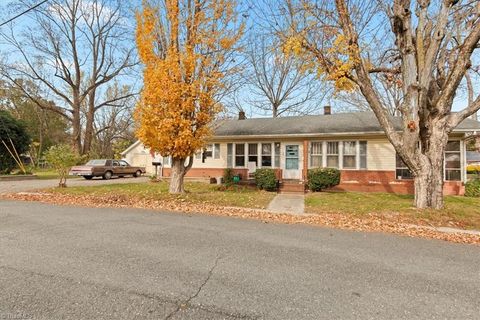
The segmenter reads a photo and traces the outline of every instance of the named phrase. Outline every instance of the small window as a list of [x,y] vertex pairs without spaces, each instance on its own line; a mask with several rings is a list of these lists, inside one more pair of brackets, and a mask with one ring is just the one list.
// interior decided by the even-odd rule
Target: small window
[[164,156],[163,158],[163,162],[164,166],[171,165],[171,157],[169,156]]
[[408,168],[407,166],[398,154],[396,154],[396,178],[400,180],[405,179],[413,179],[413,176],[411,172]]
[[220,159],[220,144],[216,143],[215,145],[214,143],[214,159]]
[[254,162],[257,166],[258,164],[258,146],[255,142],[255,144],[248,144],[248,162]]
[[262,143],[261,148],[261,166],[264,167],[271,167],[272,165],[272,144],[270,143]]
[[245,144],[235,144],[235,166],[238,167],[244,167],[245,165]]
[[200,160],[202,159],[202,153],[203,152],[199,151],[195,153],[195,159]]
[[338,142],[328,142],[327,145],[327,167],[334,168],[338,168],[339,166],[339,157],[338,146]]
[[117,160],[113,160],[113,166],[120,166],[119,162]]
[[310,146],[311,155],[310,156],[310,166],[313,168],[319,167],[323,167],[323,152],[322,147],[323,149],[323,143],[321,142],[312,142]]
[[343,168],[348,169],[356,169],[356,142],[354,141],[344,141],[343,144]]
[[124,167],[128,167],[129,165],[126,161],[122,160],[119,161],[120,165],[120,166]]
[[281,143],[279,142],[275,142],[274,144],[275,148],[274,150],[275,152],[274,165],[276,168],[280,168],[280,164],[281,148]]
[[359,151],[360,165],[360,169],[367,169],[367,141],[359,141]]
[[228,143],[227,146],[227,166],[228,168],[232,168],[233,166],[233,145],[232,143]]

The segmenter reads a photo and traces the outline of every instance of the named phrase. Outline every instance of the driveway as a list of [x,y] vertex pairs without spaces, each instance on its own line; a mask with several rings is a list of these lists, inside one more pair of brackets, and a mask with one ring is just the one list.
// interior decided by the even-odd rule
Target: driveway
[[0,318],[11,319],[337,319],[475,319],[480,313],[480,247],[374,233],[352,232],[298,225],[268,224],[256,221],[196,215],[192,216],[142,210],[65,207],[36,203],[1,201],[0,209]]
[[[3,193],[21,192],[47,188],[54,187],[58,186],[58,179],[49,180],[43,180],[40,179],[36,180],[12,181],[0,181],[0,194]],[[91,180],[86,180],[82,178],[75,178],[67,180],[67,186],[90,186],[106,184],[119,183],[133,183],[144,182],[148,181],[149,177],[142,177],[138,178],[128,177],[120,178],[114,177],[109,180],[104,180],[100,178],[96,178]]]

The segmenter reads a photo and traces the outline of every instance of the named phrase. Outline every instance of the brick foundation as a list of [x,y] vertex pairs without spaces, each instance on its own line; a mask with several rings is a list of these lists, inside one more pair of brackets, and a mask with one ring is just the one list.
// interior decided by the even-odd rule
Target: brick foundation
[[[370,192],[383,192],[403,194],[414,194],[414,185],[413,180],[397,180],[395,176],[395,171],[377,171],[361,170],[357,171],[343,170],[341,173],[341,183],[331,190],[347,191]],[[462,181],[445,181],[444,186],[444,195],[463,195],[465,190]]]

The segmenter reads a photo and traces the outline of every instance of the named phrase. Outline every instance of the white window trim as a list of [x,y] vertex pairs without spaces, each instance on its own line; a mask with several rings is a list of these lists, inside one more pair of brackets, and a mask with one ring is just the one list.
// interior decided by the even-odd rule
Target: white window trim
[[[313,168],[311,158],[312,155],[311,150],[311,143],[322,143],[322,167],[325,168],[327,167],[327,156],[334,154],[327,154],[328,144],[330,142],[334,142],[338,143],[338,170],[348,170],[353,171],[364,170],[368,170],[368,168],[361,168],[361,164],[360,143],[361,141],[365,141],[367,144],[367,152],[366,156],[368,157],[368,140],[360,140],[343,139],[341,140],[315,140],[309,141],[308,146],[308,167],[309,169]],[[355,156],[356,158],[356,168],[344,168],[343,164],[344,150],[344,142],[355,142],[355,148],[356,152]]]

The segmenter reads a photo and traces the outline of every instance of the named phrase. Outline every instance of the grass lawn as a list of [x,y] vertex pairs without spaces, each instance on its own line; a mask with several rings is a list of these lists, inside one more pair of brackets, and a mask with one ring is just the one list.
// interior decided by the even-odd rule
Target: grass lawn
[[312,213],[343,213],[361,217],[362,215],[373,214],[396,216],[407,221],[414,223],[422,222],[438,226],[455,226],[472,229],[476,229],[480,230],[480,198],[472,198],[457,196],[449,196],[445,197],[445,207],[442,211],[426,210],[418,210],[413,207],[413,195],[400,195],[384,193],[329,192],[312,193],[306,196],[306,211]]
[[[36,169],[34,172],[38,179],[44,180],[49,179],[59,179],[59,175],[58,174],[55,170],[51,169]],[[67,179],[78,178],[77,176],[68,176]]]
[[230,190],[219,190],[218,186],[200,182],[185,182],[185,188],[188,193],[181,195],[170,195],[168,192],[168,182],[158,182],[156,183],[148,182],[146,183],[118,184],[101,185],[97,186],[75,187],[49,189],[48,191],[66,194],[79,195],[89,195],[96,196],[113,195],[132,197],[140,199],[163,200],[177,200],[179,199],[197,204],[203,203],[224,206],[232,206],[254,208],[258,208],[262,209],[266,207],[276,194],[271,192],[259,191],[252,188],[237,186]]

